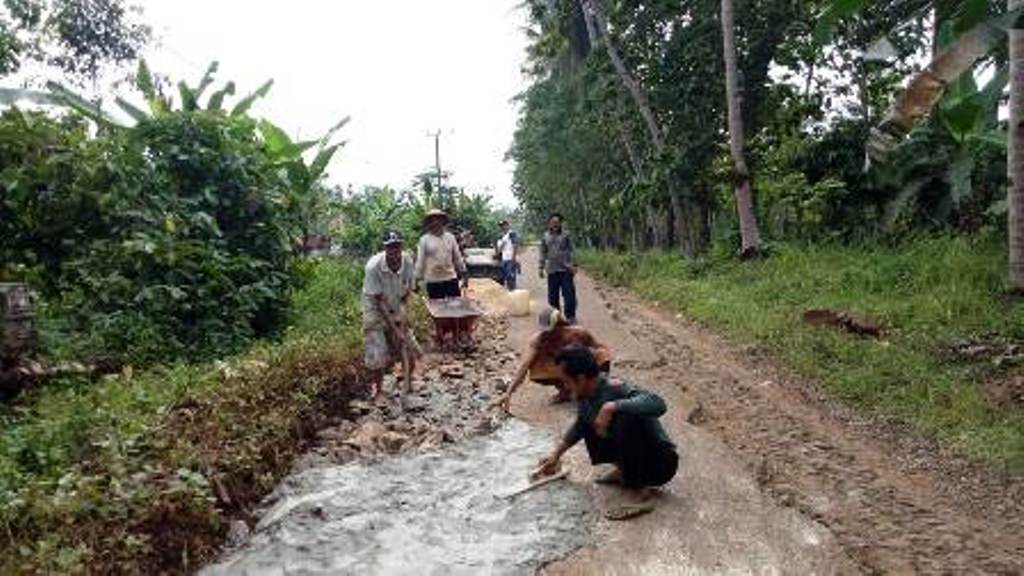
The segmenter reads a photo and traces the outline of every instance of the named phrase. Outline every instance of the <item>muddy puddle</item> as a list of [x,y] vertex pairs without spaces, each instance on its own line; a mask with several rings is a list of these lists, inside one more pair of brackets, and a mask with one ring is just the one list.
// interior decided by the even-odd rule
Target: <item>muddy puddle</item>
[[554,442],[550,435],[518,421],[509,421],[489,435],[472,438],[432,451],[354,461],[346,465],[312,468],[287,478],[265,503],[265,511],[248,542],[202,574],[532,574],[544,564],[563,557],[589,542],[595,518],[590,500],[584,490],[563,480],[510,499],[507,495],[527,485],[527,473]]

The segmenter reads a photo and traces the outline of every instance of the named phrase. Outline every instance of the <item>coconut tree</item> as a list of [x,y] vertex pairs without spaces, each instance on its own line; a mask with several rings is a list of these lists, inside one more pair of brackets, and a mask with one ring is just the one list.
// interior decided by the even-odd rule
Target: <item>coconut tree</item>
[[615,45],[608,35],[607,20],[599,3],[594,0],[580,0],[580,4],[583,11],[592,45],[602,41],[609,58],[620,80],[629,93],[642,117],[653,147],[659,156],[664,150],[664,140],[662,132],[645,92],[637,80],[626,67]]
[[723,43],[723,57],[725,69],[726,95],[728,107],[728,122],[730,146],[735,178],[735,193],[741,237],[741,256],[746,257],[756,256],[760,251],[760,232],[754,211],[750,176],[744,153],[744,125],[739,95],[733,7],[732,0],[721,0],[721,20]]
[[[1008,162],[1009,183],[1008,194],[1009,248],[1009,274],[1012,287],[1019,292],[1024,292],[1024,128],[1022,124],[1024,120],[1024,31],[1012,26],[1009,31],[1010,79],[1009,131]],[[1008,0],[1008,9],[1012,12],[1024,8],[1024,0]]]

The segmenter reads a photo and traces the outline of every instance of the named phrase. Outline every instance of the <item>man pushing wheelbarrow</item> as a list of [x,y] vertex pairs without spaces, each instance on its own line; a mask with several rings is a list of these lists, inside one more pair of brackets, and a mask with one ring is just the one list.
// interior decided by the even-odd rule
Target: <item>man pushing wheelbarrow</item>
[[435,332],[435,342],[440,348],[470,350],[473,346],[471,335],[476,319],[482,314],[482,310],[475,302],[463,297],[463,292],[468,286],[467,269],[456,237],[446,229],[449,222],[449,216],[442,210],[433,209],[428,211],[424,219],[425,232],[419,240],[415,269],[416,282],[424,282],[428,300],[427,307],[434,322]]

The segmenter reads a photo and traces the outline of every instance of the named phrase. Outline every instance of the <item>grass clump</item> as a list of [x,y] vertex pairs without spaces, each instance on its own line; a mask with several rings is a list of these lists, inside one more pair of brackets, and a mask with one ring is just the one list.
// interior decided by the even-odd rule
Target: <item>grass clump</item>
[[281,342],[259,344],[245,354],[210,364],[157,368],[93,383],[70,380],[46,386],[0,411],[0,573],[52,572],[179,572],[194,569],[214,554],[233,516],[243,515],[286,473],[293,459],[329,415],[343,413],[349,397],[359,392],[362,374],[359,305],[361,268],[346,263],[327,261],[307,266],[305,287],[292,296],[292,327]]
[[[817,379],[832,394],[882,416],[910,424],[968,456],[1018,472],[1024,470],[1024,406],[992,404],[983,392],[983,383],[1021,373],[1013,363],[998,365],[990,357],[969,358],[955,352],[957,342],[1024,342],[1024,302],[1006,297],[1005,248],[995,239],[952,237],[923,238],[897,246],[780,246],[765,260],[744,263],[729,259],[687,260],[667,252],[631,255],[592,251],[581,255],[584,267],[606,280],[630,288],[740,339],[758,344],[799,373]],[[886,332],[882,340],[858,338],[837,330],[815,328],[802,323],[802,311],[812,308],[842,309],[880,320]]]

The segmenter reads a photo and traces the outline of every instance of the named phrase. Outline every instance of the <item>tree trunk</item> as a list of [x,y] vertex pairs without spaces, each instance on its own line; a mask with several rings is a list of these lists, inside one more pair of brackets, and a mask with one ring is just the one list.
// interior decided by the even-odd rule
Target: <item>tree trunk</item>
[[603,40],[606,51],[621,81],[634,101],[643,119],[656,153],[660,156],[664,150],[664,142],[662,133],[646,95],[637,81],[627,69],[611,39],[608,34],[606,19],[598,3],[594,0],[579,0],[588,24],[588,31],[591,36],[592,45],[599,40]]
[[[1009,185],[1008,190],[1009,274],[1012,288],[1019,292],[1024,292],[1024,125],[1024,46],[1024,30],[1013,29],[1009,30],[1010,81],[1008,164]],[[1008,0],[1008,10],[1013,10],[1024,7],[1024,0]]]
[[725,68],[730,148],[733,161],[736,181],[736,199],[742,246],[740,254],[744,257],[756,256],[760,251],[760,234],[753,205],[750,177],[744,154],[744,131],[741,104],[739,98],[736,47],[732,0],[721,0],[721,20],[723,40],[723,51]]

